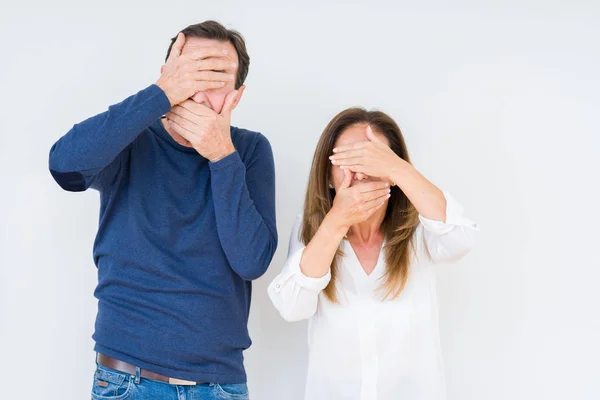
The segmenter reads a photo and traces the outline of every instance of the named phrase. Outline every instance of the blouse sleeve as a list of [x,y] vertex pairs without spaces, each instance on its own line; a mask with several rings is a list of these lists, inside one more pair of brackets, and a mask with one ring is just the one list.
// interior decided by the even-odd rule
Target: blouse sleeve
[[310,318],[316,312],[319,294],[328,284],[331,278],[331,274],[329,270],[326,275],[320,278],[315,278],[309,277],[303,274],[300,268],[300,263],[303,252],[306,247],[300,240],[299,235],[302,222],[301,214],[297,219],[291,234],[288,251],[288,256],[281,272],[271,283],[268,288],[268,293],[271,300],[275,307],[283,318],[288,321],[296,321]]
[[442,191],[446,200],[446,222],[428,219],[420,215],[419,218],[422,226],[423,240],[428,253],[434,262],[454,262],[459,260],[463,257],[473,248],[476,234],[479,230],[479,226],[474,222],[467,218],[463,214],[463,208],[448,192]]

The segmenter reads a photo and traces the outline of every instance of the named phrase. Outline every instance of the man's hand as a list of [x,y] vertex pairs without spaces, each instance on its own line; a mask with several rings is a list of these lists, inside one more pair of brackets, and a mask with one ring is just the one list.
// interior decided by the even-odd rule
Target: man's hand
[[236,63],[226,49],[218,47],[207,47],[186,55],[181,54],[185,41],[185,36],[179,32],[166,63],[161,70],[161,75],[156,84],[164,91],[172,107],[188,99],[198,92],[213,89],[222,88],[227,82],[235,80]]
[[229,93],[226,98],[221,113],[217,113],[205,105],[196,103],[192,100],[187,100],[176,106],[166,115],[170,128],[180,135],[189,142],[198,153],[213,163],[235,152],[235,148],[232,143],[230,131],[230,120],[231,112],[237,104],[243,91],[244,85],[239,90],[235,90]]

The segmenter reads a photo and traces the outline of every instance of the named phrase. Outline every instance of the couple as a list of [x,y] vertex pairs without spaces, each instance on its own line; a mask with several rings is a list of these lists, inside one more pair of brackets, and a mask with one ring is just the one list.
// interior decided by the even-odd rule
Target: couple
[[[269,141],[259,133],[230,126],[230,115],[242,97],[250,60],[242,36],[211,20],[185,28],[173,39],[158,81],[100,114],[77,124],[51,148],[49,164],[52,176],[67,191],[99,190],[101,201],[99,227],[94,246],[94,260],[98,270],[98,311],[94,335],[97,366],[91,399],[248,399],[242,352],[251,345],[247,327],[253,281],[266,272],[277,246],[274,161]],[[387,114],[354,108],[340,112],[325,129],[315,151],[304,208],[291,235],[288,260],[267,291],[273,303],[285,320],[309,319],[309,365],[305,397],[310,400],[361,399],[443,400],[444,396],[434,281],[428,263],[457,260],[470,250],[477,226],[462,215],[461,206],[412,168],[400,129]]]

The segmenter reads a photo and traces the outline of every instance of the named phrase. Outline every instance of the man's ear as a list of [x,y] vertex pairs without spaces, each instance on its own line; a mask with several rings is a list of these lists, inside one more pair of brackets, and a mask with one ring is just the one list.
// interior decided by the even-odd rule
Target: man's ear
[[223,115],[230,115],[231,113],[236,107],[240,100],[243,93],[245,89],[245,85],[243,85],[238,89],[234,90],[228,93],[225,98],[220,114]]
[[246,85],[242,85],[238,90],[238,93],[235,100],[234,99],[233,107],[231,108],[232,110],[236,108],[239,103],[239,102],[241,99],[243,94],[246,87]]

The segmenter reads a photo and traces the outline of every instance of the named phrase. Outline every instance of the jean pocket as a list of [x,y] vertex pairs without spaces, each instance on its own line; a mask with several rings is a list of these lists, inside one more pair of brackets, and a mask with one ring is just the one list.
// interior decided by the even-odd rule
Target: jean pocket
[[123,400],[129,395],[133,382],[132,375],[127,374],[100,366],[98,366],[95,373],[92,391],[92,400]]
[[215,384],[215,386],[220,395],[220,398],[225,399],[229,399],[244,400],[249,399],[248,386],[244,383],[240,384]]

